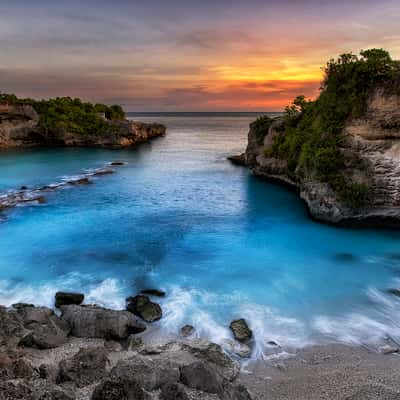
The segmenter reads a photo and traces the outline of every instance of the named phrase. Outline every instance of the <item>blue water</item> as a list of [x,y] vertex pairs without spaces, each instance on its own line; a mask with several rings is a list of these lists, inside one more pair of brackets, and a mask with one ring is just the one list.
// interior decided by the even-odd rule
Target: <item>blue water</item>
[[183,324],[192,323],[200,334],[221,343],[230,336],[227,326],[233,318],[245,317],[255,332],[257,357],[265,352],[265,341],[274,340],[283,345],[296,347],[327,340],[363,343],[373,342],[387,334],[400,339],[400,300],[384,290],[400,286],[400,233],[396,231],[354,230],[333,228],[310,221],[304,206],[295,193],[251,176],[246,169],[232,166],[225,156],[241,152],[246,146],[248,125],[256,116],[247,114],[205,115],[134,115],[138,119],[164,122],[168,128],[168,135],[132,151],[81,149],[36,150],[0,153],[0,192],[26,185],[32,187],[60,181],[63,177],[78,174],[87,168],[100,167],[113,160],[124,160],[128,164],[118,168],[116,174],[99,177],[93,185],[69,188],[47,194],[47,203],[39,206],[20,207],[8,212],[4,221],[0,223],[0,305],[20,301],[51,305],[56,290],[77,290],[86,293],[86,301],[116,308],[124,307],[124,298],[145,287],[164,288],[169,295],[162,302],[165,315],[159,324],[162,329],[176,334]]

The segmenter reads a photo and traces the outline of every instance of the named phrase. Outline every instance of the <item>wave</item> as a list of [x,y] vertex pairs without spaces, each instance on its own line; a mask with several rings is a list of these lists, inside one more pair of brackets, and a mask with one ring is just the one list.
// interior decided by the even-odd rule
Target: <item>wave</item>
[[[164,333],[174,336],[178,335],[182,326],[189,324],[195,327],[195,336],[205,338],[220,345],[228,351],[232,351],[232,334],[229,328],[230,321],[236,318],[245,318],[253,332],[252,359],[262,359],[269,360],[288,356],[298,349],[319,343],[338,342],[356,345],[373,345],[378,344],[388,337],[395,341],[400,340],[400,324],[397,317],[400,313],[400,298],[369,287],[367,292],[371,305],[357,312],[348,312],[340,316],[320,315],[310,318],[311,324],[296,318],[291,318],[281,315],[278,311],[261,305],[248,302],[238,293],[227,295],[221,295],[194,288],[184,288],[170,285],[167,289],[167,297],[159,300],[162,306],[164,316],[157,324]],[[85,303],[98,305],[114,309],[124,309],[126,295],[131,294],[131,289],[116,278],[108,278],[97,282],[96,276],[74,272],[52,281],[39,284],[35,286],[4,280],[0,281],[0,304],[8,306],[19,302],[32,303],[53,308],[55,293],[60,290],[79,291],[85,293]]]
[[74,175],[62,176],[60,182],[51,183],[47,185],[30,189],[30,188],[24,186],[18,189],[9,190],[4,193],[0,194],[0,211],[1,211],[16,207],[30,205],[40,205],[46,202],[44,194],[50,192],[65,188],[83,184],[88,184],[92,183],[91,179],[117,172],[112,166],[115,165],[121,165],[125,164],[121,162],[117,163],[109,162],[104,166],[97,168],[89,169],[85,169],[82,173]]

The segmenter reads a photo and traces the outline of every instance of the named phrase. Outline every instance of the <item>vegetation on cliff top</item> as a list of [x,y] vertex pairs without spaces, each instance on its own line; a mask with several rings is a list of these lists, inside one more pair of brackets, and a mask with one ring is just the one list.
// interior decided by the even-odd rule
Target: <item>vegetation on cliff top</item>
[[290,106],[286,107],[284,118],[284,134],[276,137],[271,148],[266,150],[266,155],[287,160],[289,173],[294,177],[315,176],[320,180],[329,184],[332,188],[347,205],[354,208],[360,207],[368,194],[368,187],[365,183],[353,182],[343,173],[347,161],[357,165],[357,160],[347,160],[345,155],[340,151],[340,146],[344,139],[342,130],[349,119],[362,117],[366,110],[368,97],[373,89],[379,85],[383,85],[391,90],[397,90],[400,79],[400,63],[391,59],[389,53],[382,49],[371,49],[361,52],[359,57],[351,53],[342,55],[336,60],[332,59],[327,63],[319,97],[314,101],[307,101],[304,96],[298,96]]
[[69,97],[59,97],[47,100],[20,99],[12,94],[6,94],[0,93],[0,103],[17,104],[27,104],[32,106],[38,114],[40,118],[39,124],[42,129],[46,131],[54,131],[61,130],[84,135],[89,135],[99,133],[111,128],[107,121],[123,120],[125,116],[123,109],[118,105],[108,106],[104,104],[93,104],[88,102],[84,102],[78,98],[73,99]]

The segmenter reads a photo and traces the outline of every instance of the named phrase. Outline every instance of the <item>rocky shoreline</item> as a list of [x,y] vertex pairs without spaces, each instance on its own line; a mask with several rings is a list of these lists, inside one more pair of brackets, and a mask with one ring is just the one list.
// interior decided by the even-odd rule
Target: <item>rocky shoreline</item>
[[[127,310],[113,310],[93,305],[82,305],[85,296],[79,293],[57,293],[55,298],[56,312],[49,308],[20,303],[9,308],[0,307],[0,400],[23,399],[42,400],[46,399],[63,400],[79,399],[106,400],[164,399],[247,400],[252,398],[249,392],[238,380],[240,368],[239,364],[227,355],[220,346],[203,339],[194,338],[183,329],[181,338],[146,345],[144,333],[148,323],[156,321],[162,317],[162,308],[143,293],[127,299]],[[251,334],[245,321],[233,321],[232,331],[242,341],[246,342]]]
[[[386,344],[376,347],[329,344],[307,347],[292,354],[277,353],[266,360],[257,360],[241,363],[238,358],[218,345],[195,335],[195,327],[185,325],[178,336],[152,335],[153,323],[162,317],[162,310],[155,299],[166,294],[152,289],[128,298],[125,310],[113,310],[94,305],[83,305],[84,295],[80,293],[58,292],[55,297],[55,310],[23,303],[15,304],[8,308],[0,306],[0,400],[28,399],[33,400],[239,400],[257,399],[262,400],[339,400],[398,399],[400,395],[400,346],[388,338]],[[231,321],[230,328],[237,343],[251,345],[252,333],[244,319]]]
[[[369,90],[363,114],[356,117],[349,116],[341,125],[335,147],[328,147],[330,137],[326,131],[319,143],[321,147],[315,154],[310,150],[307,154],[308,143],[304,148],[300,146],[301,140],[314,132],[311,125],[302,133],[294,128],[306,112],[311,103],[302,102],[303,112],[295,106],[288,108],[286,116],[271,118],[265,116],[252,123],[248,135],[248,144],[244,154],[230,157],[231,162],[238,165],[246,165],[255,175],[267,180],[281,183],[296,190],[306,205],[312,218],[325,223],[343,226],[396,228],[400,227],[400,130],[400,95],[381,83]],[[321,116],[306,116],[316,124]],[[306,165],[306,163],[319,165],[319,172]],[[299,156],[300,148],[303,152],[303,159]],[[314,157],[312,163],[308,158]],[[290,110],[294,113],[291,117]]]
[[0,213],[18,206],[29,205],[38,205],[46,203],[46,193],[57,191],[63,188],[84,185],[89,185],[93,183],[93,178],[99,177],[112,174],[116,172],[115,167],[121,166],[126,163],[122,161],[114,161],[105,165],[105,166],[85,171],[74,177],[67,178],[59,182],[35,188],[28,188],[27,186],[23,186],[16,190],[11,190],[0,195]]
[[166,135],[166,126],[156,123],[144,123],[136,121],[122,120],[101,120],[105,127],[103,130],[94,132],[91,134],[81,134],[61,127],[54,130],[43,129],[40,124],[40,117],[32,106],[27,104],[12,104],[0,105],[0,150],[15,148],[50,147],[94,147],[116,149],[133,147],[141,143]]

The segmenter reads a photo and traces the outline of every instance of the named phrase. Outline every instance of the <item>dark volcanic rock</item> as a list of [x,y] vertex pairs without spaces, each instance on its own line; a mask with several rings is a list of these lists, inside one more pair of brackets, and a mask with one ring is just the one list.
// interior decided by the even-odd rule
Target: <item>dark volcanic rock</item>
[[91,398],[91,400],[145,400],[145,395],[143,390],[139,384],[135,380],[133,376],[128,379],[118,378],[110,378],[106,379],[95,388]]
[[141,291],[142,294],[154,296],[159,297],[165,297],[166,293],[164,291],[157,289],[145,289]]
[[83,302],[84,298],[84,295],[80,293],[66,292],[57,292],[55,296],[55,306],[58,308],[64,305],[79,305]]
[[245,166],[246,164],[246,158],[244,153],[243,153],[239,155],[233,155],[228,157],[228,159],[232,164],[241,166]]
[[236,340],[243,343],[248,343],[251,339],[253,335],[246,322],[244,319],[242,319],[231,321],[230,328]]
[[107,367],[109,361],[107,357],[107,353],[104,348],[99,347],[97,348],[81,349],[77,354],[70,359],[61,361],[59,365],[59,371],[57,379],[57,383],[72,382],[79,387],[84,387],[102,379],[107,373],[106,367]]
[[61,307],[62,313],[62,318],[70,324],[71,328],[71,334],[76,337],[97,338],[101,338],[119,340],[127,338],[130,334],[143,332],[146,328],[135,319],[130,311],[123,311],[111,310],[92,305],[85,306],[70,305]]
[[25,307],[17,308],[17,313],[22,319],[25,328],[30,331],[23,339],[20,343],[28,347],[36,347],[40,349],[48,349],[56,347],[66,343],[70,328],[69,324],[54,314],[52,310],[45,307],[34,307],[29,306]]
[[147,322],[154,322],[162,318],[162,310],[160,306],[156,303],[154,303],[150,300],[148,296],[142,295],[138,295],[134,297],[129,297],[127,300],[127,310],[138,316]]
[[188,337],[194,334],[195,332],[195,328],[191,325],[186,325],[182,327],[180,331],[182,336],[184,337]]
[[387,293],[397,297],[400,297],[400,289],[394,288],[390,288],[386,290]]

